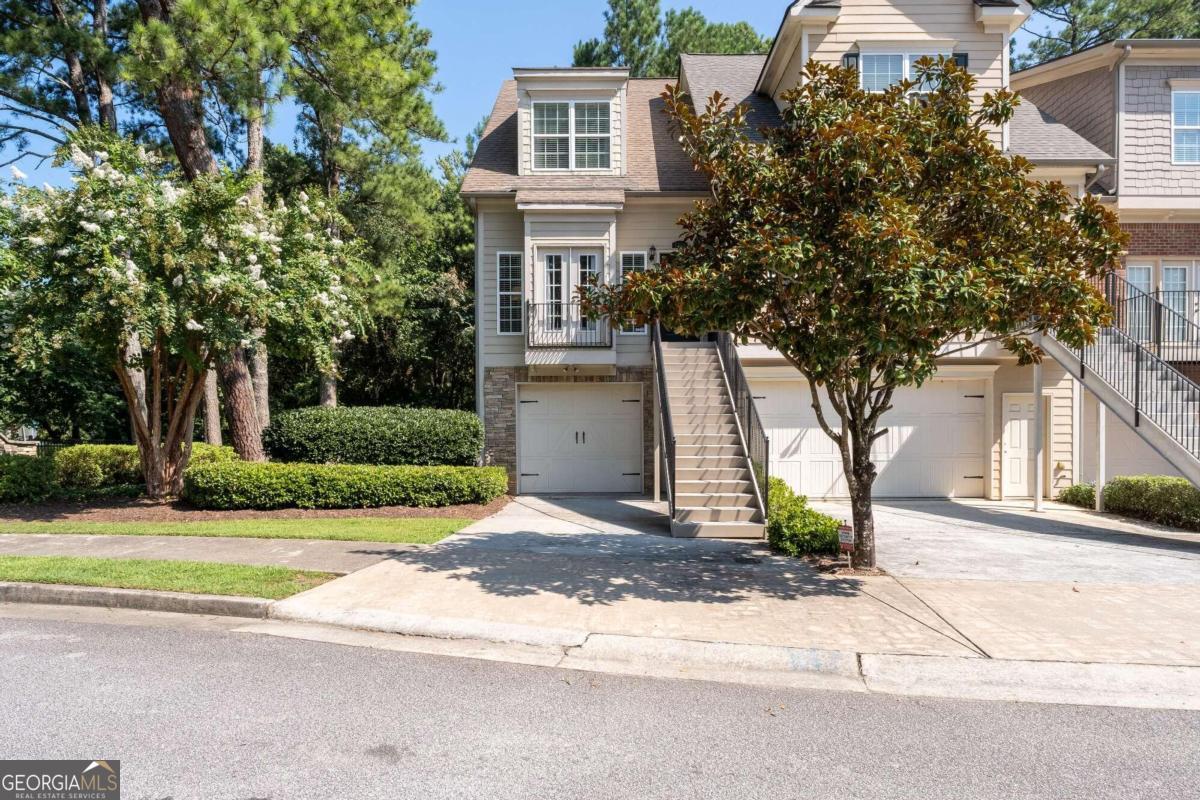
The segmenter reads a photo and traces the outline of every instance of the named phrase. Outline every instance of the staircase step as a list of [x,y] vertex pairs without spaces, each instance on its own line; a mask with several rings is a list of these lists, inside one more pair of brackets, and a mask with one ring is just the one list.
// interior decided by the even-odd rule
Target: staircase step
[[677,439],[677,443],[683,441],[684,437],[695,436],[737,435],[738,430],[732,417],[719,416],[708,418],[700,418],[696,421],[690,421],[677,418],[673,420],[674,425],[673,431]]
[[717,433],[713,434],[693,433],[682,434],[676,432],[677,445],[680,447],[698,445],[727,446],[741,446],[740,438],[735,432],[730,433]]
[[681,467],[677,465],[675,471],[675,477],[680,486],[690,482],[731,481],[748,482],[752,476],[748,467],[732,468],[703,468]]
[[683,403],[677,404],[671,403],[671,414],[673,419],[682,419],[699,415],[727,415],[732,418],[733,410],[731,405],[727,403]]
[[747,480],[680,480],[675,487],[679,497],[686,495],[723,494],[741,495],[749,493],[753,491],[752,483]]
[[702,522],[753,522],[760,521],[758,508],[737,507],[690,507],[676,506],[675,520],[683,523]]
[[697,390],[709,391],[724,392],[726,387],[723,381],[717,378],[704,377],[704,378],[699,377],[688,380],[672,380],[671,376],[668,376],[667,387],[668,392],[685,391],[699,391]]
[[709,444],[681,444],[677,442],[676,453],[677,457],[741,457],[745,454],[740,444],[715,445]]
[[723,493],[678,493],[676,497],[677,507],[684,508],[717,507],[724,508],[750,508],[757,511],[757,501],[755,496],[751,494]]
[[676,455],[676,469],[714,469],[737,468],[744,467],[747,463],[744,453],[733,456],[688,456]]
[[672,536],[678,538],[754,539],[759,540],[763,539],[765,535],[765,525],[753,522],[712,522],[694,523],[672,522]]

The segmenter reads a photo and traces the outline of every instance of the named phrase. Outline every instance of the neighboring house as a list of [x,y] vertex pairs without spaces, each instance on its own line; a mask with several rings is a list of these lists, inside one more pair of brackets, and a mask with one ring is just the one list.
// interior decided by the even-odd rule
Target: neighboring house
[[[1130,326],[1137,337],[1159,342],[1161,355],[1193,380],[1200,380],[1200,350],[1194,325],[1200,321],[1200,40],[1122,40],[1102,45],[1013,74],[1011,86],[1045,113],[1049,113],[1116,158],[1109,168],[1094,177],[1090,187],[1118,212],[1123,227],[1131,236],[1124,276],[1130,285],[1162,302],[1164,312],[1134,307]],[[1107,425],[1106,474],[1176,474],[1176,469],[1140,440],[1127,425]],[[1082,478],[1093,481],[1096,477],[1097,415],[1102,407],[1093,394],[1085,397]]]
[[[708,191],[671,134],[661,98],[664,79],[631,79],[624,69],[519,69],[503,85],[462,191],[475,209],[477,239],[478,409],[485,423],[487,461],[508,467],[513,492],[642,492],[664,483],[674,490],[676,531],[685,535],[758,535],[762,519],[750,469],[755,464],[755,430],[747,404],[754,404],[770,439],[769,470],[811,497],[845,496],[840,457],[817,425],[808,390],[795,369],[767,347],[748,345],[719,357],[713,345],[664,343],[660,360],[650,329],[584,319],[574,299],[574,288],[592,278],[613,283],[632,271],[655,269],[680,235],[676,220]],[[1098,416],[1085,398],[1095,379],[1074,355],[1049,347],[1057,358],[1039,369],[1018,366],[1012,354],[993,344],[945,359],[935,381],[898,392],[875,456],[881,470],[875,493],[881,497],[1048,498],[1090,473],[1084,462]],[[980,94],[1009,85],[1010,36],[1032,12],[1027,3],[1004,0],[803,0],[788,5],[773,48],[767,56],[684,55],[678,80],[699,107],[716,91],[748,106],[755,128],[780,124],[781,95],[796,84],[807,59],[858,67],[865,86],[882,88],[903,78],[923,54],[953,57],[978,77]],[[1139,187],[1172,165],[1118,170],[1113,145],[1099,134],[1072,129],[1068,112],[1056,120],[1047,100],[1030,95],[1011,123],[995,133],[997,144],[1034,162],[1037,179],[1059,180],[1082,194],[1120,174]],[[1156,473],[1169,468],[1139,435],[1126,431],[1127,442],[1111,447],[1137,455]],[[751,388],[733,411],[723,369],[733,378],[743,369]],[[1104,397],[1120,418],[1139,423],[1147,416],[1121,407],[1122,397]],[[1186,194],[1190,177],[1173,177],[1169,185]]]

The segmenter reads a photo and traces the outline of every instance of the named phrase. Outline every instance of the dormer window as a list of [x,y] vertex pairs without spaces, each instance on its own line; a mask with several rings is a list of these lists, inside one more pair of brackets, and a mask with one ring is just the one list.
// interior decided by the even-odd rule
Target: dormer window
[[533,116],[533,167],[539,170],[573,170],[609,169],[611,165],[611,139],[610,104],[606,102],[534,102],[532,106]]

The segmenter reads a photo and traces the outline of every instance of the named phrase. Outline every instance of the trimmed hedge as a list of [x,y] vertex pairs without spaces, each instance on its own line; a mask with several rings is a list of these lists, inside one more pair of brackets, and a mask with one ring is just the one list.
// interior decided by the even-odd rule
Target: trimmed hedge
[[767,535],[769,545],[776,551],[793,557],[806,555],[835,554],[839,547],[838,529],[840,524],[838,520],[815,510],[808,506],[807,498],[796,494],[786,482],[778,478],[771,478],[769,484]]
[[[64,488],[86,490],[144,483],[138,448],[134,445],[79,445],[66,448],[58,452],[53,458],[55,473],[58,484]],[[189,464],[228,462],[237,460],[236,452],[231,447],[216,447],[201,443],[194,443]]]
[[342,509],[394,506],[437,507],[465,504],[484,504],[507,492],[507,476],[504,468],[484,467],[365,466],[235,462],[218,464],[201,464],[188,468],[184,478],[184,499],[198,508],[216,510],[268,510],[285,508]]
[[1200,491],[1184,478],[1152,476],[1118,477],[1106,484],[1104,491],[1105,507],[1108,511],[1162,524],[1194,530],[1200,530]]
[[1073,485],[1064,490],[1058,497],[1059,502],[1090,509],[1095,507],[1095,485],[1091,483]]
[[484,442],[482,423],[475,414],[461,411],[391,407],[314,407],[276,414],[264,435],[264,445],[273,460],[291,463],[432,466],[448,465],[467,466],[476,464]]
[[55,480],[54,465],[52,459],[0,454],[0,504],[33,503],[43,502],[55,498],[58,488]]

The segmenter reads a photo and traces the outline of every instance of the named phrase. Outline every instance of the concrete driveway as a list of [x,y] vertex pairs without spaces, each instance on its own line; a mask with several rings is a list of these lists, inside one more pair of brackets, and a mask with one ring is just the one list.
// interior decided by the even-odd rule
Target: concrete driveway
[[[1138,585],[1200,585],[1200,535],[1053,504],[1043,513],[1032,513],[1027,503],[970,501],[913,501],[881,501],[875,506],[880,565],[894,576],[911,578]],[[813,507],[848,521],[851,509],[844,503],[817,503]]]

